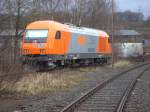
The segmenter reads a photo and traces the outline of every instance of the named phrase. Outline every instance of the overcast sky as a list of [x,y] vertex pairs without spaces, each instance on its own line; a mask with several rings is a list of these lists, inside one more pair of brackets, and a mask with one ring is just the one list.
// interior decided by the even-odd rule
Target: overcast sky
[[139,11],[140,8],[140,11],[144,13],[144,16],[148,17],[146,16],[150,15],[150,0],[114,0],[116,1],[116,5],[118,6],[116,6],[118,11],[132,10],[133,11]]

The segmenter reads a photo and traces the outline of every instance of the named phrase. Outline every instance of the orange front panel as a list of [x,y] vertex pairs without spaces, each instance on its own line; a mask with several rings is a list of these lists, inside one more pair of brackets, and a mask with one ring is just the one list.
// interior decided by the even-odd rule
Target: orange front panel
[[99,53],[106,54],[110,54],[111,52],[111,47],[108,41],[108,37],[100,37],[99,40],[97,48],[97,52]]
[[[46,44],[42,43],[24,43],[22,46],[22,53],[25,54],[45,54],[46,52],[45,48]],[[42,52],[41,53],[41,51],[42,51]]]

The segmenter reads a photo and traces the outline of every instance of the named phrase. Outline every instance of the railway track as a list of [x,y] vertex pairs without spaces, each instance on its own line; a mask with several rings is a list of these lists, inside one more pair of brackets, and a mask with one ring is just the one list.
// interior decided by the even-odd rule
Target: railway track
[[149,83],[150,77],[150,68],[149,70],[145,72],[143,76],[139,79],[138,80],[138,81],[133,91],[132,92],[132,93],[128,99],[128,101],[127,101],[123,112],[149,112],[150,108],[150,102],[149,104],[150,99],[149,94],[150,90],[149,86],[150,88],[150,81]]
[[150,63],[144,63],[146,64],[138,65],[115,76],[99,84],[94,88],[93,88],[85,94],[73,102],[62,110],[61,112],[123,112],[123,110],[127,100],[131,93],[134,88],[135,84],[136,84],[138,79],[143,75],[146,70],[150,69]]

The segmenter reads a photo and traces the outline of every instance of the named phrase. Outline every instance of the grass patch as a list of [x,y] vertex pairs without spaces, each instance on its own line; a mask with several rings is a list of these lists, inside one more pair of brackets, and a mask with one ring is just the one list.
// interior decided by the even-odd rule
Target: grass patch
[[80,68],[79,71],[82,72],[92,72],[96,71],[96,67],[86,67],[84,68]]
[[83,82],[82,81],[87,79],[85,75],[85,73],[82,73],[78,71],[73,71],[75,72],[69,72],[65,73],[61,72],[55,73],[42,73],[30,74],[26,76],[24,76],[17,81],[5,81],[5,80],[1,82],[0,91],[6,91],[25,94],[30,94],[34,95],[44,93],[49,94],[55,92],[59,90],[62,90],[70,88],[81,83],[79,82]]
[[130,61],[126,60],[122,60],[117,62],[114,64],[115,69],[116,68],[118,68],[131,66],[133,65]]

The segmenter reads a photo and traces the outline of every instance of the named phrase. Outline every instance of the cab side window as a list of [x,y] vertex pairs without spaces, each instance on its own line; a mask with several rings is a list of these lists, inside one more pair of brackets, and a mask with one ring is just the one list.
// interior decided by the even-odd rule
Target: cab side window
[[55,35],[55,39],[61,39],[61,32],[59,31],[57,31]]

